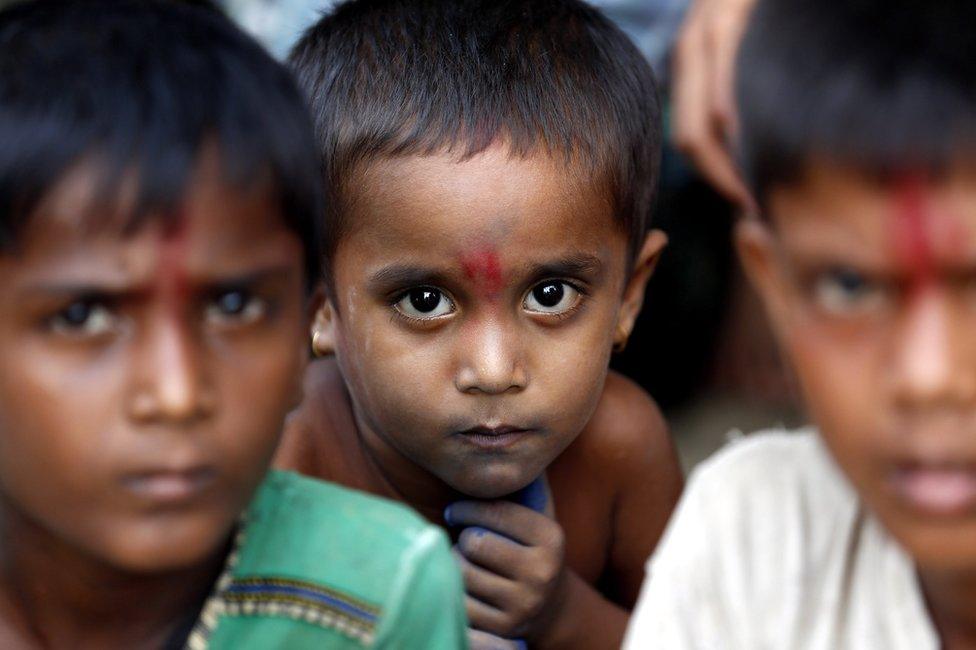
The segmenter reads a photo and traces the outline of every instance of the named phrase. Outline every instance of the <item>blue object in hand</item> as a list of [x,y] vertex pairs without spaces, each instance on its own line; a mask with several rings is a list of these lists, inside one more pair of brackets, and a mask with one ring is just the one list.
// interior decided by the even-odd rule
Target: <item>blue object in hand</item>
[[[540,513],[545,513],[548,497],[545,475],[539,477],[525,487],[509,496],[508,500]],[[528,646],[524,639],[512,639],[517,650],[527,650]],[[454,525],[451,519],[451,507],[447,506],[444,513],[445,522],[450,526]],[[486,533],[485,529],[478,527],[473,527],[479,535]]]
[[547,503],[548,497],[546,483],[544,475],[537,478],[531,483],[511,496],[510,500],[540,513],[544,513]]

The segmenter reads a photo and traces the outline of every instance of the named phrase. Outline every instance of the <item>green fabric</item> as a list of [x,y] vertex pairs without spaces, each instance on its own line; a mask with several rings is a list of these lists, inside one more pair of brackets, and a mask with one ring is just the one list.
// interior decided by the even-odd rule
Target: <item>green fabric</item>
[[[273,471],[260,488],[246,516],[243,534],[229,578],[232,583],[248,585],[256,579],[283,585],[307,584],[355,607],[376,614],[368,630],[374,648],[449,650],[466,647],[466,631],[461,580],[444,533],[402,505],[290,473]],[[344,628],[341,610],[339,620],[308,622],[287,605],[269,605],[283,610],[273,613],[222,612],[206,646],[215,650],[247,648],[360,648],[368,645]],[[225,588],[223,603],[230,602]]]

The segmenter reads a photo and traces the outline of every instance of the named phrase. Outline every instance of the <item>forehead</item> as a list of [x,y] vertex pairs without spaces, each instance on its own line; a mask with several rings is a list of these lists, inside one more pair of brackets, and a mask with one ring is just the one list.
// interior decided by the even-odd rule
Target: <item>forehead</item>
[[905,236],[922,238],[933,254],[948,253],[976,257],[976,167],[956,167],[937,177],[907,174],[883,181],[851,168],[816,162],[794,183],[774,188],[769,195],[769,210],[775,233],[787,249],[802,252],[826,248],[842,253],[888,257],[903,249]]
[[559,245],[594,246],[622,233],[615,220],[606,190],[560,159],[541,154],[524,157],[511,157],[506,147],[494,146],[468,160],[459,160],[451,154],[384,159],[370,165],[362,174],[352,200],[347,233],[339,248],[354,239],[357,246],[450,253],[459,247],[490,244],[528,249]]
[[19,235],[15,251],[3,256],[5,269],[46,267],[53,273],[101,266],[133,271],[152,267],[157,254],[152,250],[166,240],[180,239],[183,261],[189,266],[204,266],[230,257],[255,255],[265,248],[272,255],[289,238],[297,240],[288,228],[269,184],[257,184],[253,188],[237,189],[224,182],[215,161],[205,159],[190,179],[183,197],[173,209],[164,214],[150,209],[134,231],[128,226],[137,191],[137,175],[127,173],[112,190],[114,194],[108,202],[96,200],[100,171],[96,166],[83,164],[71,170],[44,198]]

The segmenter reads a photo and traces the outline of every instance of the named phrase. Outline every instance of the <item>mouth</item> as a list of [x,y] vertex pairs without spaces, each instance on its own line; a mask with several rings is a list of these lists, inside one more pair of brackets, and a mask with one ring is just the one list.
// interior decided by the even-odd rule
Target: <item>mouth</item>
[[162,468],[127,474],[121,480],[123,488],[131,494],[142,500],[158,505],[180,505],[198,498],[212,486],[217,476],[216,470],[209,466],[197,466],[184,469]]
[[532,434],[534,430],[505,425],[495,427],[479,426],[457,432],[458,436],[470,445],[483,450],[503,450],[515,445]]
[[901,466],[893,472],[890,483],[896,496],[913,510],[924,515],[939,518],[948,518],[976,514],[976,465],[954,464],[939,465],[914,463]]

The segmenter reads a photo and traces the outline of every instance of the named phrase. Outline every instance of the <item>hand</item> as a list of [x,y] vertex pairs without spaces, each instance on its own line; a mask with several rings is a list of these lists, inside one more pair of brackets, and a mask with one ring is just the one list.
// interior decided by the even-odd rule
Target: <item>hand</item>
[[468,628],[468,634],[469,650],[526,650],[527,647],[524,641],[499,637],[479,630]]
[[565,544],[563,531],[557,522],[524,506],[505,501],[478,502],[462,501],[451,505],[444,514],[450,526],[464,526],[456,547],[465,584],[467,613],[472,628],[505,639],[542,639],[558,617],[564,599],[565,583],[564,554]]
[[754,210],[754,202],[739,174],[728,146],[736,127],[733,81],[735,58],[751,10],[757,0],[696,0],[689,13],[678,39],[674,59],[672,101],[673,139],[676,147],[691,159],[704,177],[723,195],[746,210]]

